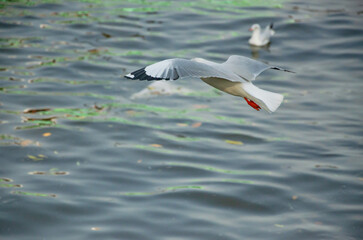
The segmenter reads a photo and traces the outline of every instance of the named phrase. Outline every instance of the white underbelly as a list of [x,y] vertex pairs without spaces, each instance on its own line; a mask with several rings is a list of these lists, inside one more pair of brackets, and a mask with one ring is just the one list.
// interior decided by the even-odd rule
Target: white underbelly
[[222,91],[235,96],[246,97],[248,97],[248,94],[243,90],[241,82],[234,82],[220,78],[210,77],[208,78],[201,78],[204,82]]

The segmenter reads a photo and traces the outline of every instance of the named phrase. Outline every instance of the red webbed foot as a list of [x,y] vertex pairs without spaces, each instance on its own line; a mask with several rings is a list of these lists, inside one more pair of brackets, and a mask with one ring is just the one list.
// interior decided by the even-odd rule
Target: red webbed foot
[[245,97],[244,98],[248,104],[249,105],[256,110],[258,111],[262,108],[260,106],[251,100],[250,100]]

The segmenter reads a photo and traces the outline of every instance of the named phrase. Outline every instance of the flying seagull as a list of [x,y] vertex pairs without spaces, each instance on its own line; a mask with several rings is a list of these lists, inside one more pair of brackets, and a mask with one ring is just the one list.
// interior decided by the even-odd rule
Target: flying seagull
[[262,108],[270,113],[275,111],[280,105],[283,99],[281,94],[271,92],[263,90],[257,87],[252,83],[260,73],[268,69],[280,70],[287,72],[292,72],[275,66],[271,66],[261,62],[242,56],[233,55],[228,58],[228,60],[220,64],[200,58],[195,58],[190,60],[177,58],[164,60],[145,67],[124,76],[129,79],[148,80],[174,80],[187,77],[195,77],[199,78],[208,84],[222,91],[235,96],[243,97],[250,106],[258,111]]
[[252,35],[250,39],[249,40],[249,44],[256,46],[263,46],[269,43],[270,41],[270,37],[274,35],[275,33],[275,31],[273,29],[273,23],[269,24],[271,25],[266,26],[265,30],[262,32],[261,33],[261,28],[259,24],[253,24],[249,30],[250,31],[252,31]]

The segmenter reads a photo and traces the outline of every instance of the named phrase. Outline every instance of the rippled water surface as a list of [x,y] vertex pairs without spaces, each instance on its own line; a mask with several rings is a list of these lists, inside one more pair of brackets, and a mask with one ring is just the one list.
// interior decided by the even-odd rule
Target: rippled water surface
[[[209,239],[361,239],[363,222],[362,122],[363,36],[363,4],[359,1],[248,1],[227,1],[199,0],[195,1],[105,0],[62,1],[58,0],[18,1],[0,1],[0,239]],[[292,70],[297,74],[268,71],[259,76],[256,85],[264,89],[285,94],[285,101],[274,114],[255,111],[241,99],[219,92],[197,79],[183,79],[170,83],[178,90],[177,94],[133,97],[151,83],[124,79],[124,75],[151,63],[173,57],[189,58],[201,57],[218,62],[224,62],[231,55],[243,55]],[[264,26],[273,21],[276,33],[268,47],[254,49],[248,45],[249,27],[256,22]]]

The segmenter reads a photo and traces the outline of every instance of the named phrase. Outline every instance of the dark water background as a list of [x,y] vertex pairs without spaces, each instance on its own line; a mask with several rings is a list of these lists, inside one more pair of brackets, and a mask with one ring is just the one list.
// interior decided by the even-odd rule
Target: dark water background
[[[106,0],[63,1],[59,0],[37,1],[0,1],[0,239],[209,239],[362,239],[363,215],[362,129],[363,27],[363,5],[361,1],[225,1],[203,0],[194,1]],[[191,58],[201,57],[221,63],[231,55],[244,55],[293,70],[296,74],[269,71],[260,76],[256,85],[264,89],[285,94],[285,101],[276,113],[270,114],[253,110],[242,99],[218,92],[198,79],[180,79],[174,84],[193,90],[188,94],[131,99],[131,95],[146,87],[149,83],[127,80],[119,76],[154,62],[173,57]],[[259,23],[264,26],[274,21],[276,33],[269,48],[253,49],[247,44],[250,24]]]

